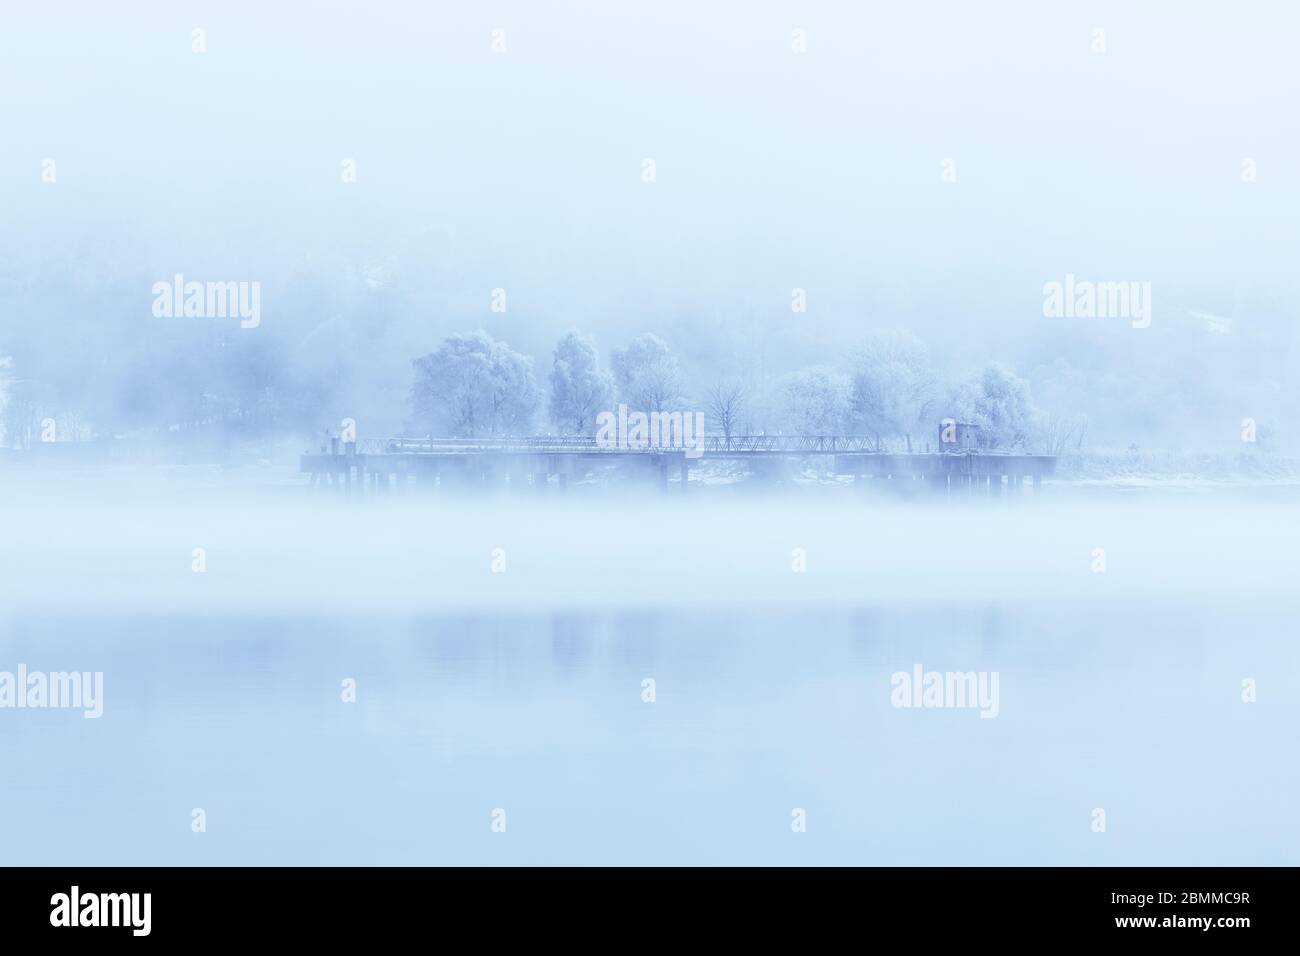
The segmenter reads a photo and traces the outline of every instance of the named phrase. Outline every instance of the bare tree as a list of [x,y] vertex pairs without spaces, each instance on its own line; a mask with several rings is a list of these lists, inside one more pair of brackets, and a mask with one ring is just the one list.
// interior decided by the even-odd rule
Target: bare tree
[[721,431],[728,445],[743,419],[748,403],[748,391],[743,382],[734,378],[717,382],[709,388],[706,397],[707,413]]
[[1043,444],[1047,454],[1060,457],[1072,447],[1076,452],[1082,449],[1089,422],[1085,415],[1066,416],[1052,415],[1047,420],[1043,430]]

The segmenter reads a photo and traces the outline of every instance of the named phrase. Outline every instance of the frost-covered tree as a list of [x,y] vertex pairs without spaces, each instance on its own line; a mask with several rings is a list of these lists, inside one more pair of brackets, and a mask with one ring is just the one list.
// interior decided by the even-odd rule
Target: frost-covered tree
[[0,445],[15,448],[27,448],[36,437],[43,405],[38,399],[36,383],[21,376],[12,357],[0,355]]
[[13,375],[13,362],[11,357],[0,354],[0,447],[4,444],[7,438],[6,433],[7,410],[9,402],[9,395],[12,387]]
[[781,379],[778,388],[783,428],[787,433],[803,435],[837,435],[843,433],[850,409],[851,384],[846,375],[830,367],[818,366],[790,373]]
[[564,434],[587,435],[594,431],[596,415],[610,407],[613,398],[614,384],[612,375],[598,366],[598,354],[594,343],[588,338],[575,331],[570,331],[555,347],[550,382],[549,415],[559,431]]
[[682,400],[681,375],[678,360],[666,342],[654,334],[645,333],[632,340],[626,349],[614,351],[611,356],[611,365],[620,400],[636,411],[649,412],[669,411]]
[[910,451],[911,437],[929,429],[936,393],[936,379],[931,369],[927,350],[921,342],[906,332],[892,332],[873,335],[852,355],[851,378],[851,417],[854,430],[875,438],[878,446],[887,438],[902,438]]
[[414,417],[422,426],[443,437],[477,437],[527,434],[531,431],[541,396],[533,372],[533,360],[480,330],[471,334],[457,334],[446,338],[437,350],[414,361],[415,375],[411,398]]
[[1028,449],[1035,441],[1041,426],[1042,415],[1032,400],[1029,383],[997,364],[992,362],[970,378],[958,384],[949,398],[947,415],[959,421],[974,423],[978,428],[977,439],[980,446],[987,449],[1005,451]]

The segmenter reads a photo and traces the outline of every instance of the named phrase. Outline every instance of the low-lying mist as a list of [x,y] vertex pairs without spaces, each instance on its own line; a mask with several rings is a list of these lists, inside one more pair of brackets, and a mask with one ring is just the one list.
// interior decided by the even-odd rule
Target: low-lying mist
[[309,488],[297,475],[275,482],[229,479],[218,472],[184,471],[70,473],[25,471],[0,474],[0,599],[6,607],[39,610],[414,612],[453,608],[744,605],[943,605],[1010,602],[1026,605],[1114,599],[1169,599],[1194,602],[1294,602],[1290,544],[1277,531],[1300,518],[1300,499],[1293,488],[1222,490],[1094,490],[1048,481],[1041,495],[964,499],[896,494],[817,482],[770,491],[731,486],[664,490],[633,485],[468,494],[415,489],[383,498],[345,497],[339,490]]

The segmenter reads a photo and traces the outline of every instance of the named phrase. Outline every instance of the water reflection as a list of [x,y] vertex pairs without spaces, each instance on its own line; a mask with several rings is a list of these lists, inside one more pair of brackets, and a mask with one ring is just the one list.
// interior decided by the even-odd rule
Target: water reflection
[[[997,606],[766,611],[673,609],[481,614],[384,618],[12,616],[0,625],[1,668],[94,669],[105,673],[105,713],[97,722],[55,710],[0,710],[0,758],[11,771],[0,791],[0,838],[12,863],[977,863],[1296,863],[1300,829],[1290,811],[1300,793],[1291,737],[1300,717],[1300,656],[1279,613],[1136,602],[1034,609]],[[928,670],[998,672],[1002,698],[996,720],[962,709],[900,709],[891,705],[890,675],[920,665]],[[491,834],[488,814],[499,806],[509,813],[506,834]],[[189,831],[193,807],[208,811],[208,833]],[[1091,833],[1090,812],[1106,808],[1108,832]],[[1242,703],[1241,680],[1259,682],[1258,702]],[[808,832],[791,832],[792,809],[807,810]],[[340,700],[343,680],[356,680],[357,703]],[[645,678],[655,681],[655,702],[642,700]]]

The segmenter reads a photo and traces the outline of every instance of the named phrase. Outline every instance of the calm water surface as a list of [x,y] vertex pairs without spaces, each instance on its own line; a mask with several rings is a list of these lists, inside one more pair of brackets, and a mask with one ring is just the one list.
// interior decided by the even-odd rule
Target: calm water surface
[[[76,667],[105,673],[105,714],[98,721],[55,710],[0,712],[0,848],[8,864],[463,863],[1296,863],[1300,858],[1295,731],[1300,725],[1300,658],[1292,630],[1274,614],[1137,604],[1125,607],[842,609],[826,612],[671,609],[404,617],[152,616],[10,616],[0,628],[4,659],[47,670]],[[974,709],[914,710],[891,707],[890,675],[919,663],[928,669],[999,672],[999,716],[982,720]],[[1240,679],[1258,678],[1259,702],[1241,702]],[[191,810],[206,810],[207,832],[191,833]],[[357,703],[340,701],[344,678],[357,681]],[[1107,813],[1107,833],[1091,832],[1096,807]],[[505,810],[506,833],[491,832],[492,812]],[[806,833],[791,831],[794,809],[806,811]],[[641,700],[646,677],[655,680],[655,702]]]

